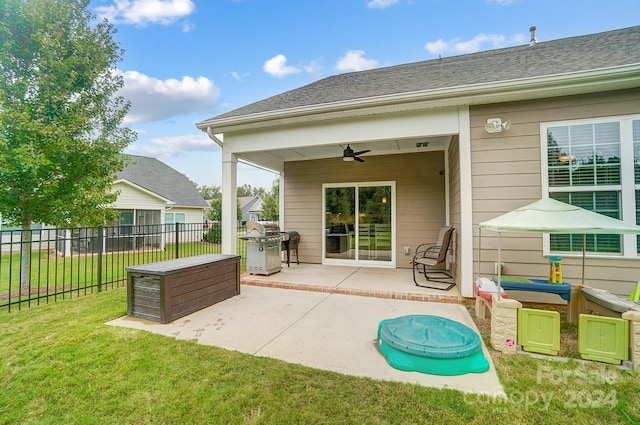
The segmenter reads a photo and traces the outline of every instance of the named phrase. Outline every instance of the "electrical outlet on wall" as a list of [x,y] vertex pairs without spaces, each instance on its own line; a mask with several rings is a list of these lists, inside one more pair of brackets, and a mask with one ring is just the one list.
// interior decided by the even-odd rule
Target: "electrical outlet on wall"
[[504,263],[501,262],[499,265],[496,261],[494,264],[494,274],[497,275],[500,270],[500,275],[503,275],[504,273]]
[[411,250],[410,246],[404,246],[403,249],[405,255],[410,255],[411,251]]

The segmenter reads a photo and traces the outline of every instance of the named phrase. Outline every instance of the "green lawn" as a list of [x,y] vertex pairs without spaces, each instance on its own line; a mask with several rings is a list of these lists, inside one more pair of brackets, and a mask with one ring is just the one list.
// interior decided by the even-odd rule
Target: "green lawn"
[[523,355],[504,356],[499,353],[492,354],[509,398],[502,401],[491,398],[400,383],[385,382],[347,376],[178,340],[144,332],[105,325],[106,321],[122,316],[126,311],[126,289],[120,288],[8,314],[0,314],[0,389],[0,424],[9,424],[274,424],[392,424],[521,424],[525,423],[582,424],[640,423],[640,381],[638,372],[621,371],[611,366],[572,360],[567,363],[536,359]]

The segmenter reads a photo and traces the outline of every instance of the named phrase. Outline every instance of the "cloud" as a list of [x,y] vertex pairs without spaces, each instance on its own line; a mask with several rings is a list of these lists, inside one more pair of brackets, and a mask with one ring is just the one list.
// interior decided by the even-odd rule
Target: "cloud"
[[252,74],[248,72],[245,72],[241,74],[239,72],[235,71],[231,71],[230,74],[231,78],[232,78],[237,81],[241,81],[239,82],[246,81],[244,80]]
[[182,23],[182,29],[184,33],[189,32],[195,29],[195,24],[194,24],[190,22],[186,21]]
[[295,67],[287,66],[287,59],[283,54],[279,54],[265,62],[263,66],[263,70],[270,75],[275,76],[273,77],[281,78],[291,74],[297,74],[301,72],[301,70]]
[[310,62],[306,65],[302,66],[306,73],[313,74],[321,74],[324,68],[321,64],[321,60],[317,59]]
[[143,145],[135,144],[127,148],[125,152],[129,154],[139,155],[163,158],[176,157],[180,156],[184,153],[189,152],[200,152],[219,151],[219,147],[205,134],[200,134],[162,137],[150,139],[150,145]]
[[368,7],[370,8],[374,8],[383,9],[394,5],[398,3],[399,0],[373,0],[368,3]]
[[378,61],[373,59],[366,59],[362,56],[366,53],[361,50],[352,50],[347,52],[345,56],[339,59],[335,67],[338,71],[359,71],[371,69],[378,67]]
[[425,49],[433,54],[451,53],[458,54],[472,53],[482,50],[500,48],[520,44],[528,40],[527,37],[521,34],[516,34],[508,38],[503,35],[495,34],[478,34],[473,39],[465,41],[457,38],[447,41],[440,39],[434,42],[429,42],[425,44]]
[[180,80],[174,79],[160,80],[135,71],[129,71],[123,72],[118,70],[124,80],[124,87],[118,93],[131,102],[131,108],[124,123],[147,122],[157,121],[176,116],[194,113],[210,113],[220,98],[220,91],[214,82],[204,77],[197,78],[186,76]]
[[[142,27],[150,24],[156,24],[169,25],[181,18],[190,15],[195,9],[195,5],[192,0],[113,0],[114,4],[107,6],[96,7],[96,11],[99,18],[105,18],[112,22],[117,23],[131,24]],[[188,26],[189,30],[193,27]]]

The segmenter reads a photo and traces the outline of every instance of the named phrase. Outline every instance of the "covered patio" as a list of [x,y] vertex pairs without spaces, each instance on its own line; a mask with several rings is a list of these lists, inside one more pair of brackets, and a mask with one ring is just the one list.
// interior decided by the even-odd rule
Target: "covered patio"
[[[452,246],[447,265],[463,296],[472,297],[472,243],[470,222],[469,193],[460,189],[470,184],[470,158],[466,155],[470,136],[468,129],[468,108],[450,107],[418,112],[399,106],[382,108],[374,114],[360,110],[351,113],[341,112],[340,119],[326,121],[326,117],[297,117],[290,126],[274,127],[271,121],[265,134],[262,123],[243,123],[235,126],[236,117],[216,118],[197,123],[222,149],[222,223],[236,223],[236,188],[238,163],[245,163],[271,170],[279,175],[279,224],[282,230],[296,230],[300,235],[300,256],[305,263],[353,267],[410,268],[408,255],[420,244],[435,241],[442,226],[453,226],[456,230],[456,239]],[[227,225],[222,228],[222,249],[224,253],[236,253],[237,228]]]

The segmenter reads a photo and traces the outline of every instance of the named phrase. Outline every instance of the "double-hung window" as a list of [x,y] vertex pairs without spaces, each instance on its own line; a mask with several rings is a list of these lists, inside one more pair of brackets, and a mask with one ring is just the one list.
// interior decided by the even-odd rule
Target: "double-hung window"
[[[621,220],[631,223],[640,223],[640,116],[629,116],[542,124],[543,146],[543,184],[548,191],[549,197]],[[640,253],[640,244],[635,236],[598,234],[586,236],[586,252],[634,257]],[[553,252],[582,252],[583,235],[551,235],[549,239],[549,250]]]

